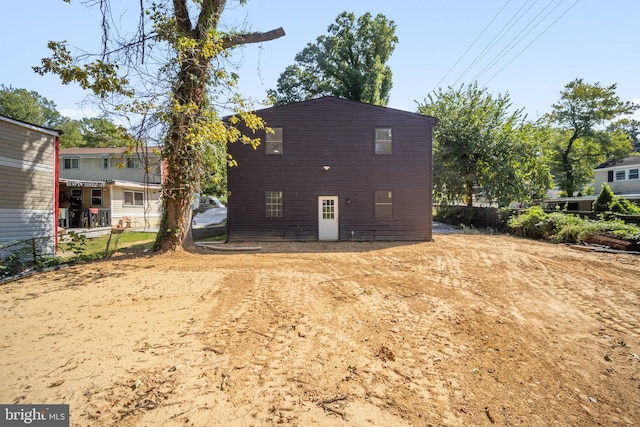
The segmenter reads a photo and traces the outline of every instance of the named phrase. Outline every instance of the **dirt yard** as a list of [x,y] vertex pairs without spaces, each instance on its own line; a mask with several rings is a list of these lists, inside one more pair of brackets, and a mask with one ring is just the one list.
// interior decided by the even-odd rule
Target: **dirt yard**
[[68,403],[73,426],[267,426],[280,424],[303,426],[640,426],[640,256],[575,251],[568,247],[499,236],[454,234],[435,236],[435,241],[417,244],[345,243],[265,244],[260,252],[224,252],[178,253],[125,258],[69,267],[0,286],[0,325],[3,337],[0,347],[0,403]]

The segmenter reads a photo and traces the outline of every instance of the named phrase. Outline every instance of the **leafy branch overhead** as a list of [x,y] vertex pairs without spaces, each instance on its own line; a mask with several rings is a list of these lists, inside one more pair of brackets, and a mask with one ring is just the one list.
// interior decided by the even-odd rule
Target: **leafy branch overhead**
[[[74,57],[65,42],[50,42],[51,57],[43,59],[41,66],[35,68],[38,73],[56,73],[65,84],[76,83],[96,95],[101,106],[113,114],[119,114],[125,122],[130,123],[129,134],[148,145],[155,142],[160,145],[167,170],[167,178],[163,194],[163,214],[156,249],[177,249],[189,244],[192,200],[208,167],[217,163],[227,143],[238,141],[255,147],[259,142],[258,138],[241,134],[237,126],[241,123],[254,132],[265,127],[265,123],[252,113],[252,103],[236,93],[238,77],[229,62],[234,47],[246,44],[270,41],[286,35],[281,27],[265,32],[241,30],[219,31],[220,21],[227,4],[226,0],[179,0],[155,2],[142,0],[139,5],[136,28],[122,28],[120,22],[129,22],[121,17],[126,11],[117,14],[112,8],[115,4],[108,0],[98,0],[89,4],[99,8],[102,20],[102,51],[92,55],[82,54]],[[236,119],[222,120],[221,111],[228,112]],[[120,34],[130,34],[127,40],[120,39]],[[112,20],[113,16],[119,16],[117,23]],[[242,6],[247,0],[239,0]]]

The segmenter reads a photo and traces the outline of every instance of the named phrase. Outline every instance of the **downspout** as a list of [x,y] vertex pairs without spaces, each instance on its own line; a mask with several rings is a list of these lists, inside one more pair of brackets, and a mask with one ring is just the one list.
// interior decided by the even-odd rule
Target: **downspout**
[[58,243],[59,209],[59,136],[55,136],[54,139],[54,247],[55,253],[57,253],[58,247]]

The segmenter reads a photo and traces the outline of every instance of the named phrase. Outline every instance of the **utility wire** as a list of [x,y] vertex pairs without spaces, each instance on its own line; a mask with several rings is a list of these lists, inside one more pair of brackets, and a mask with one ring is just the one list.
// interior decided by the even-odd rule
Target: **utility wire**
[[495,78],[499,74],[516,59],[536,41],[544,34],[557,22],[571,10],[580,0],[577,0],[566,10],[548,26],[533,40],[526,46],[512,59],[488,80],[484,83],[487,84]]
[[492,24],[495,20],[510,2],[510,0],[507,1],[502,7],[494,16],[481,32],[458,59],[438,82],[432,90],[432,92],[436,90],[442,82],[451,72],[458,64],[469,51],[482,36]]
[[[491,48],[502,39],[505,35],[522,17],[521,11],[525,8],[530,1],[531,0],[527,0],[514,14],[504,26],[500,30],[489,43],[476,57],[453,83],[453,87],[454,86],[467,75],[470,70],[484,57]],[[531,7],[529,5],[528,11]],[[516,20],[513,24],[511,23]]]
[[525,33],[522,37],[518,38],[528,27],[532,25],[545,10],[552,4],[554,0],[550,0],[548,4],[515,36],[480,72],[472,80],[477,81],[497,63],[520,43],[552,13],[562,4],[564,0],[562,0],[558,3],[541,19],[536,22],[531,29]]

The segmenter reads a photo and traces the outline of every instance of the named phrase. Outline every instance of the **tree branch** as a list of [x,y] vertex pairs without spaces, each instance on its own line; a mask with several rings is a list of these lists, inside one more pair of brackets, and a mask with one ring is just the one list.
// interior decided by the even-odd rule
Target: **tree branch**
[[217,28],[220,15],[224,9],[226,4],[226,0],[207,0],[202,3],[201,10],[195,30],[198,37],[203,37],[208,28]]
[[282,27],[264,33],[258,32],[231,35],[223,39],[223,48],[226,49],[241,45],[253,43],[258,43],[273,40],[284,36],[285,33]]
[[176,20],[178,31],[186,34],[190,34],[192,30],[192,26],[186,2],[186,0],[173,0],[174,12]]

